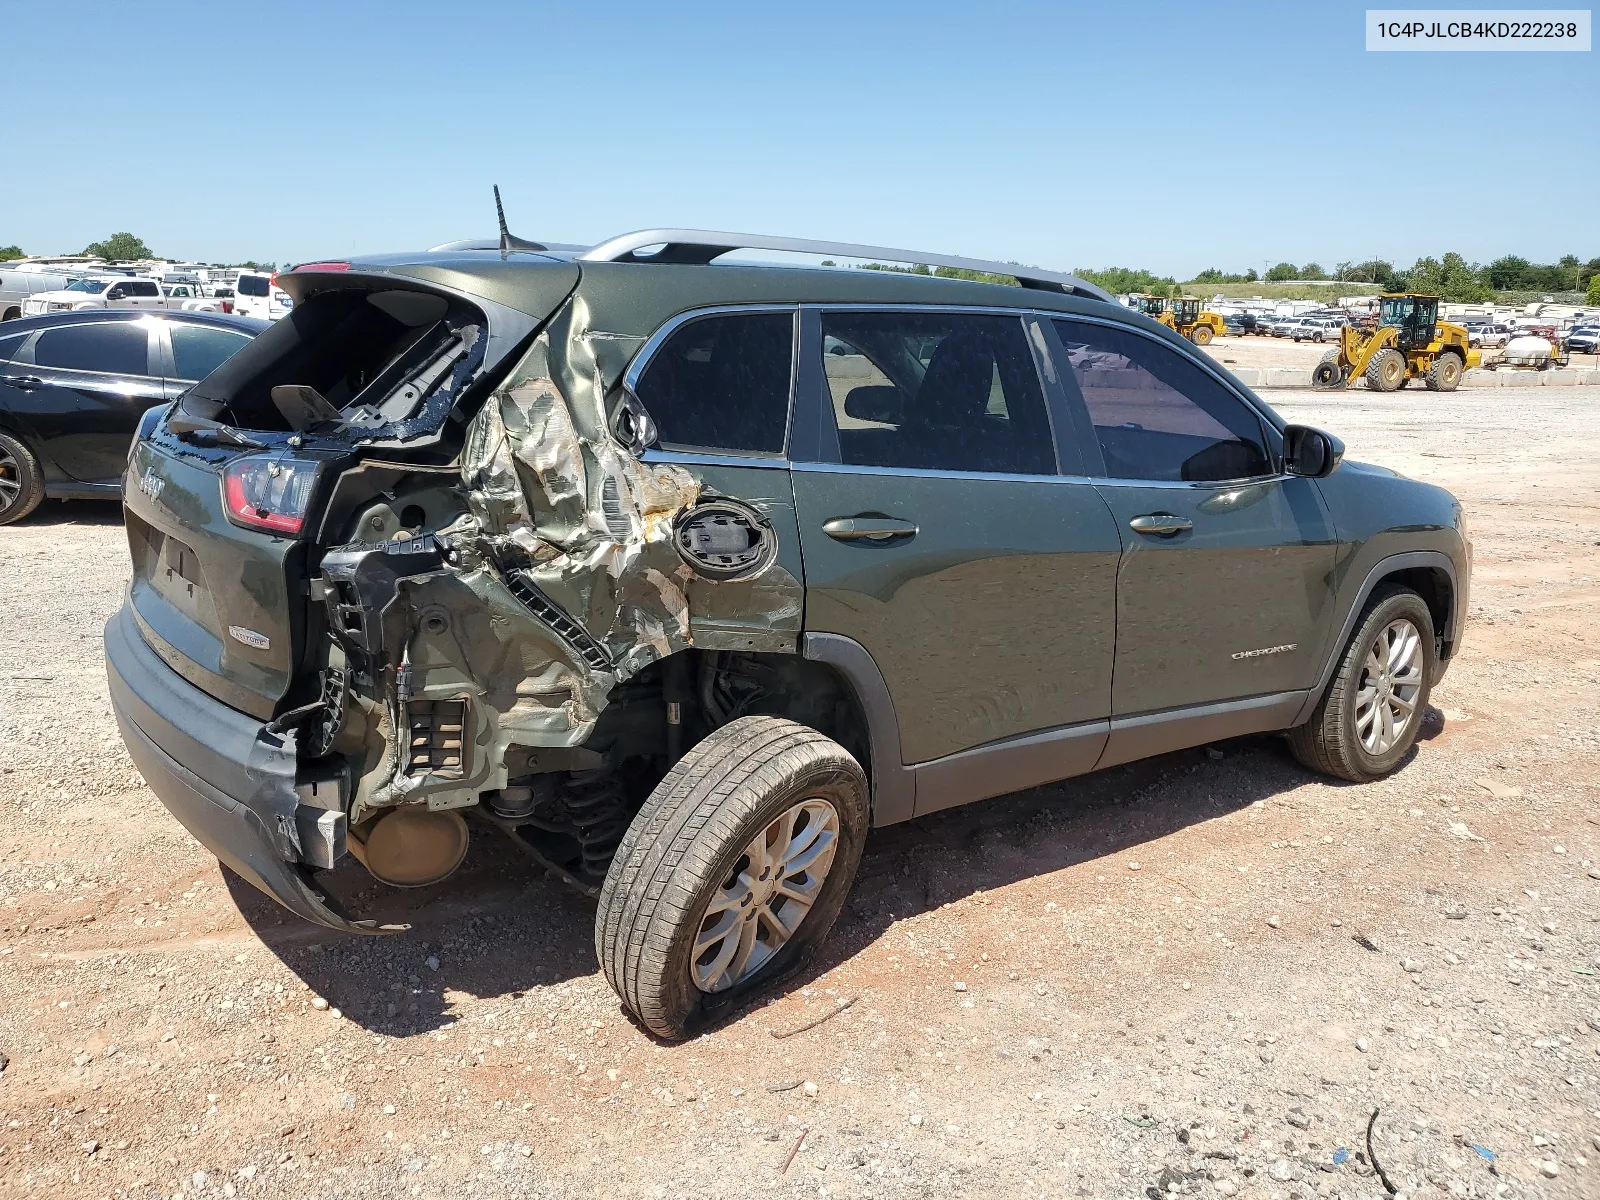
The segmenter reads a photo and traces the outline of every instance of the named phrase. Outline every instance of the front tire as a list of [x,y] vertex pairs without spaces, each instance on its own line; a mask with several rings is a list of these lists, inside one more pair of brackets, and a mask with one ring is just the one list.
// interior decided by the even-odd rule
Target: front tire
[[1190,336],[1193,343],[1200,346],[1210,344],[1213,339],[1213,331],[1209,325],[1198,325],[1191,331]]
[[623,839],[602,888],[596,923],[596,950],[602,969],[624,1004],[651,1033],[675,1040],[806,965],[831,930],[856,873],[870,821],[867,783],[861,767],[848,751],[817,731],[778,717],[744,717],[718,729],[688,752],[656,787]]
[[8,435],[0,434],[0,526],[21,521],[36,509],[43,500],[45,494],[42,473],[37,459],[25,445]]
[[1310,720],[1289,732],[1289,745],[1296,759],[1310,769],[1352,782],[1369,782],[1391,773],[1414,745],[1430,695],[1436,656],[1432,615],[1420,596],[1407,589],[1389,588],[1376,593],[1346,647],[1327,690]]
[[1377,352],[1367,366],[1365,373],[1366,382],[1370,389],[1382,392],[1391,392],[1397,390],[1406,380],[1406,360],[1400,352],[1391,347],[1385,347]]

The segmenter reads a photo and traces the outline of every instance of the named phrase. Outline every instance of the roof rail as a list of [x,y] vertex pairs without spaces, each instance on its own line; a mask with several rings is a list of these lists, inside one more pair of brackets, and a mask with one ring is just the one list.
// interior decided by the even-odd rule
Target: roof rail
[[[685,229],[651,229],[620,235],[575,256],[578,261],[693,264],[704,265],[724,254],[737,250],[767,250],[844,258],[953,268],[1014,277],[1025,288],[1061,292],[1116,304],[1115,298],[1103,289],[1074,275],[1040,270],[1021,265],[894,248],[781,237]],[[660,247],[647,255],[640,251]]]

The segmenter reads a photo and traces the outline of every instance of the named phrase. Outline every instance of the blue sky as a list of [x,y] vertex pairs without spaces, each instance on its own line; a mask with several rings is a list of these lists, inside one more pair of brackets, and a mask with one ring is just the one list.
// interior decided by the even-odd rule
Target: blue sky
[[1185,277],[1207,266],[1260,270],[1264,261],[1411,260],[1453,248],[1475,261],[1515,252],[1539,261],[1600,254],[1600,65],[1593,54],[1367,54],[1360,4],[795,3],[791,4],[323,3],[8,4],[0,58],[9,115],[0,145],[0,240],[36,253],[68,252],[124,228],[171,257],[280,260],[415,248],[494,230],[490,184],[500,183],[513,230],[523,236],[586,243],[639,227],[685,225],[910,246],[1057,267],[1144,266]]

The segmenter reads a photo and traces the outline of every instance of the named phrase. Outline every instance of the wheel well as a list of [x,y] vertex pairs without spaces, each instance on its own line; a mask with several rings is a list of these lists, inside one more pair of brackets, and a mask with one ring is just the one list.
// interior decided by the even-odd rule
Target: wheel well
[[1442,658],[1448,657],[1452,648],[1447,640],[1454,601],[1453,590],[1449,576],[1442,568],[1412,567],[1395,571],[1384,576],[1374,588],[1374,593],[1385,584],[1397,585],[1416,592],[1429,608]]
[[[795,655],[689,649],[653,663],[614,690],[584,746],[616,766],[632,761],[642,767],[644,776],[664,774],[674,760],[716,729],[740,717],[754,715],[782,717],[813,728],[839,742],[856,757],[871,778],[871,760],[867,718],[853,687],[834,666]],[[679,732],[673,733],[668,713],[676,703]]]
[[11,320],[20,318],[21,312],[20,308],[13,306],[6,309],[2,317],[0,315],[0,320]]

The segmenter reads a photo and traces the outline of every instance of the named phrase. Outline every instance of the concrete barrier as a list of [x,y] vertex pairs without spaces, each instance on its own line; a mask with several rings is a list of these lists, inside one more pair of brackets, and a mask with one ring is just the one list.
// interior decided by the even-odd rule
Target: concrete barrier
[[1306,388],[1312,387],[1312,371],[1308,368],[1269,367],[1261,372],[1261,382],[1256,386],[1271,387]]
[[1240,383],[1252,388],[1262,386],[1261,377],[1263,373],[1259,368],[1232,368],[1231,373]]
[[1462,376],[1460,386],[1468,388],[1494,388],[1502,386],[1501,375],[1497,372],[1476,368],[1465,371]]
[[1555,369],[1539,373],[1543,376],[1542,384],[1546,386],[1576,386],[1579,382],[1578,376],[1579,372],[1567,370]]

